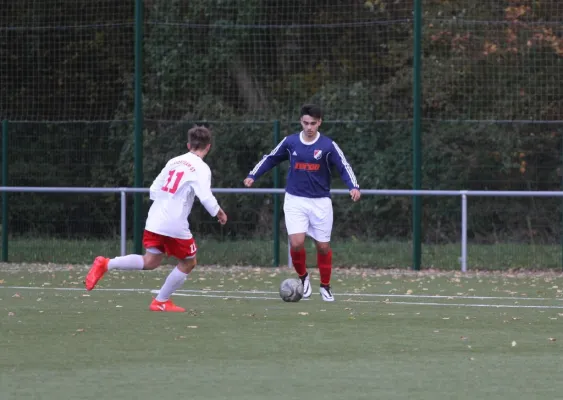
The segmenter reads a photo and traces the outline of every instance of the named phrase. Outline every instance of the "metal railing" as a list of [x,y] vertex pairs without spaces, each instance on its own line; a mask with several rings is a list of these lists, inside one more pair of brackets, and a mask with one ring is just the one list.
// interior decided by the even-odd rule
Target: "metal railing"
[[[468,197],[563,197],[563,191],[480,191],[458,190],[390,190],[362,189],[362,195],[385,196],[452,196],[461,198],[461,246],[459,259],[462,273],[467,271],[467,225]],[[59,193],[120,193],[120,255],[126,255],[127,234],[126,215],[127,208],[126,199],[127,193],[149,193],[149,188],[130,188],[126,187],[114,188],[63,187],[18,187],[0,186],[0,193],[8,192]],[[238,194],[284,194],[285,190],[281,189],[238,188],[212,188],[213,193]],[[349,191],[345,189],[333,189],[330,194],[339,195],[348,195]],[[8,229],[3,225],[2,236],[7,235]],[[3,218],[2,225],[7,224],[7,218]],[[4,243],[4,236],[2,242]]]

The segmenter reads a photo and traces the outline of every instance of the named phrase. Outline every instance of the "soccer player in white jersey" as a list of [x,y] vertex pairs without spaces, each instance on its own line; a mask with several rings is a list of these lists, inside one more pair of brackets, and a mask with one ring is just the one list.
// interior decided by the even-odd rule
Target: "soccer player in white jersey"
[[317,131],[322,122],[322,110],[318,106],[310,104],[302,107],[300,120],[303,130],[298,133],[285,137],[270,154],[264,156],[244,180],[245,186],[250,187],[259,177],[284,160],[289,160],[290,164],[287,180],[284,204],[285,221],[290,243],[290,253],[293,265],[304,286],[304,298],[310,297],[312,292],[309,275],[306,266],[306,255],[304,244],[306,235],[311,236],[315,241],[317,252],[317,262],[320,278],[320,293],[324,301],[334,301],[330,283],[332,268],[332,252],[330,243],[333,220],[333,210],[330,196],[331,176],[330,168],[334,165],[350,191],[351,199],[355,202],[359,200],[361,195],[358,183],[351,167],[339,146],[331,139]]
[[189,228],[188,218],[196,195],[211,216],[216,217],[221,224],[226,224],[227,216],[220,206],[211,191],[211,172],[209,167],[203,160],[211,148],[211,132],[203,126],[195,126],[188,131],[188,146],[189,152],[169,160],[150,187],[150,197],[153,202],[148,213],[143,238],[143,242],[146,252],[144,256],[134,254],[109,259],[101,256],[96,258],[85,280],[86,289],[91,291],[108,270],[153,270],[159,266],[165,254],[178,258],[178,264],[168,276],[160,291],[149,307],[150,311],[185,312],[184,308],[175,305],[170,299],[171,294],[181,287],[196,264],[197,245]]

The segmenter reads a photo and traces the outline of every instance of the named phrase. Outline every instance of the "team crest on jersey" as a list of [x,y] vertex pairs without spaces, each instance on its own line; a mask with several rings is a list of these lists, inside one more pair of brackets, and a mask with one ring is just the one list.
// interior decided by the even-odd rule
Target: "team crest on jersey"
[[322,150],[314,150],[314,153],[313,154],[315,159],[318,160],[322,157]]

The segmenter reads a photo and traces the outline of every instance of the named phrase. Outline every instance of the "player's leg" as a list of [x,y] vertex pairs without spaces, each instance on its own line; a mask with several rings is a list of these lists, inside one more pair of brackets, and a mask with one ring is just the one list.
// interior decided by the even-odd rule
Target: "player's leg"
[[309,235],[315,240],[317,255],[317,262],[320,278],[320,292],[321,296],[324,301],[334,301],[334,297],[330,285],[332,269],[332,250],[330,244],[331,234],[333,222],[333,215],[332,204],[330,198],[324,198],[320,199],[313,199],[311,206]]
[[330,242],[323,242],[315,241],[317,252],[317,262],[319,271],[320,279],[320,293],[324,301],[334,301],[334,296],[333,296],[330,284],[332,269],[332,251],[330,246]]
[[299,197],[286,194],[284,202],[284,209],[286,228],[289,236],[290,250],[290,254],[293,266],[296,272],[302,281],[304,286],[304,298],[310,297],[311,293],[310,281],[306,266],[306,254],[304,244],[306,235],[309,225],[309,221],[306,210],[303,205],[304,199]]
[[145,255],[132,254],[124,256],[109,259],[101,256],[96,257],[91,268],[86,277],[84,282],[87,290],[92,290],[99,281],[105,274],[109,270],[115,269],[120,270],[140,270],[144,269],[151,270],[159,266],[164,256],[163,252],[164,248],[161,242],[163,236],[145,230],[143,238],[143,244],[147,251]]
[[150,311],[185,312],[184,308],[175,305],[170,298],[175,291],[182,287],[188,276],[197,263],[196,255],[197,247],[193,238],[189,239],[179,239],[169,238],[166,244],[166,252],[179,260],[178,264],[170,273],[166,279],[158,294],[149,307]]
[[132,254],[120,257],[116,257],[108,260],[108,270],[116,269],[117,270],[152,270],[157,268],[160,264],[164,256],[163,252],[155,247],[148,247],[146,250],[146,254],[142,256],[136,254]]
[[293,266],[303,284],[303,298],[309,298],[312,292],[309,275],[306,266],[306,253],[304,245],[306,234],[304,233],[289,234],[290,252]]

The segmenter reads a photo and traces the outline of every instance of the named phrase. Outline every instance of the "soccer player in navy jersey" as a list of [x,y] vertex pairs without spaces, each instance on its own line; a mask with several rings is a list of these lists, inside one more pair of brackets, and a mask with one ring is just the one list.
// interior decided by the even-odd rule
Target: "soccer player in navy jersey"
[[361,195],[358,183],[353,171],[339,146],[331,139],[317,131],[322,122],[322,110],[318,105],[309,104],[302,107],[300,120],[303,131],[285,137],[270,153],[261,159],[244,181],[245,187],[251,187],[255,180],[278,164],[285,160],[289,160],[290,166],[287,178],[284,206],[285,220],[290,242],[290,252],[293,265],[304,286],[304,298],[310,297],[312,292],[310,280],[306,265],[306,254],[304,246],[306,234],[314,239],[317,251],[317,261],[320,278],[320,293],[323,301],[334,301],[330,283],[332,268],[332,253],[330,242],[333,220],[333,210],[330,196],[331,178],[331,167],[335,166],[350,191],[351,199],[355,202],[359,200]]

